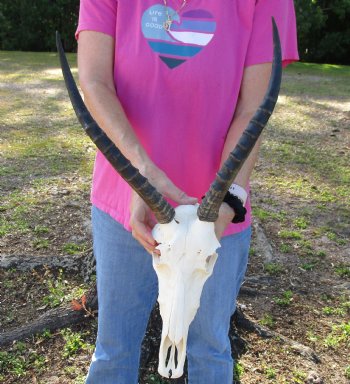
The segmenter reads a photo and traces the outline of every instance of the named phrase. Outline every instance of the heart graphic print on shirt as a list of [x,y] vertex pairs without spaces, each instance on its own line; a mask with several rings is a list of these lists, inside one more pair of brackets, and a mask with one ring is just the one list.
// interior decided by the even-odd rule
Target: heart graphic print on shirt
[[214,36],[216,28],[216,23],[211,13],[202,9],[186,11],[179,16],[173,8],[167,6],[169,15],[172,16],[173,22],[171,26],[171,30],[167,31],[164,29],[163,24],[167,18],[166,7],[163,5],[154,5],[145,11],[142,17],[142,30],[143,34],[151,48],[170,69],[174,68],[185,62],[199,53],[208,45]]

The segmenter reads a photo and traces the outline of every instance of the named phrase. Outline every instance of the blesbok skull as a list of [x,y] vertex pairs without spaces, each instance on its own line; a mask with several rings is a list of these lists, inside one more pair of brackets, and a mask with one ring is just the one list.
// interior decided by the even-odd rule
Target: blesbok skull
[[216,250],[221,246],[214,233],[214,223],[200,221],[197,215],[198,204],[196,205],[184,205],[176,207],[174,220],[167,224],[157,224],[152,231],[155,240],[160,244],[156,247],[160,252],[160,256],[153,254],[153,266],[158,276],[159,288],[158,300],[163,324],[160,347],[158,372],[165,377],[177,378],[182,376],[186,353],[187,338],[189,326],[194,318],[199,307],[202,290],[205,282],[212,273],[217,257]]
[[141,197],[148,205],[153,212],[158,222],[153,231],[154,237],[159,244],[160,256],[153,256],[153,262],[159,281],[159,302],[163,325],[160,353],[159,372],[162,376],[175,378],[182,375],[186,352],[186,344],[189,326],[197,311],[202,290],[205,282],[212,272],[217,256],[215,252],[220,245],[215,236],[214,223],[217,219],[219,210],[225,195],[254,146],[273,111],[278,97],[282,74],[282,62],[280,42],[277,26],[273,19],[274,56],[270,81],[264,100],[247,126],[237,144],[224,163],[199,206],[179,206],[175,210],[135,167],[124,156],[93,119],[82,100],[69,67],[58,32],[55,37],[64,78],[74,110],[84,130],[115,169]]

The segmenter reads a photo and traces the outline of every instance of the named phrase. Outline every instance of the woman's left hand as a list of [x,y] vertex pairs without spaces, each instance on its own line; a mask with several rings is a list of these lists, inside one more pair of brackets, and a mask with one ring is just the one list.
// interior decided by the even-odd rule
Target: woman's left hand
[[220,207],[219,211],[219,215],[217,220],[215,223],[215,233],[218,239],[219,240],[220,240],[224,232],[227,227],[232,221],[235,215],[234,211],[227,203],[223,202]]

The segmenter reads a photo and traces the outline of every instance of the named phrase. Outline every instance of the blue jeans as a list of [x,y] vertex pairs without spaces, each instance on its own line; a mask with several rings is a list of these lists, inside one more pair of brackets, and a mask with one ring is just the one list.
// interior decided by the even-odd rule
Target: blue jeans
[[[156,301],[158,291],[157,278],[152,266],[152,258],[129,232],[107,214],[93,206],[92,213],[94,252],[96,260],[97,282],[99,309],[98,320],[98,331],[95,350],[85,384],[137,384],[141,344],[144,336],[150,313]],[[236,299],[246,270],[251,233],[250,228],[240,233],[225,237],[221,241],[222,247],[218,250],[219,256],[212,275],[205,284],[201,299],[201,304],[196,316],[189,329],[187,351],[189,384],[233,384],[233,364],[229,336],[230,318],[235,309]]]

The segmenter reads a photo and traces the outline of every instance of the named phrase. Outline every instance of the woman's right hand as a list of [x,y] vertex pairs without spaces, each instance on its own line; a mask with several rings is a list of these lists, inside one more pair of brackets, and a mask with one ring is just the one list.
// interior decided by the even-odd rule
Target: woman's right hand
[[[130,207],[130,212],[131,214],[129,223],[131,227],[133,237],[150,253],[159,253],[155,248],[157,244],[152,235],[152,230],[156,223],[155,217],[147,205],[136,192],[132,191],[132,195]],[[143,169],[141,172],[157,190],[160,193],[165,197],[170,199],[180,205],[192,205],[197,203],[197,198],[191,197],[177,187],[175,185],[159,168],[152,166],[151,169]]]

